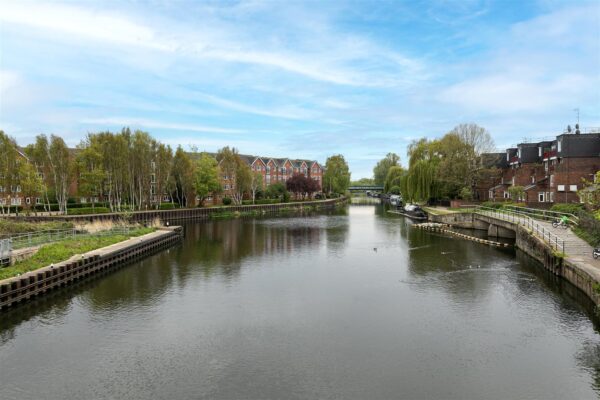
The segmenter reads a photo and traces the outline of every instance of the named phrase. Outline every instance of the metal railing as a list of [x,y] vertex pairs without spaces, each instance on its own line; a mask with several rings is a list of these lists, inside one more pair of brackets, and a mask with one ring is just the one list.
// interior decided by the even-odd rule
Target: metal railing
[[521,215],[525,215],[530,217],[534,219],[539,219],[547,221],[555,221],[560,219],[564,216],[567,216],[569,221],[569,225],[579,225],[579,217],[571,213],[560,212],[554,211],[531,208],[509,205],[505,205],[504,208]]
[[536,236],[549,244],[552,249],[565,253],[565,244],[564,240],[555,235],[546,227],[527,215],[508,209],[498,209],[482,206],[480,206],[475,209],[475,213],[520,225],[528,229]]
[[103,236],[117,234],[128,234],[132,228],[125,226],[97,232],[90,232],[83,230],[74,229],[58,230],[49,230],[34,232],[30,232],[17,235],[4,239],[10,242],[12,250],[29,247],[39,246],[43,244],[56,242],[68,239],[97,236]]

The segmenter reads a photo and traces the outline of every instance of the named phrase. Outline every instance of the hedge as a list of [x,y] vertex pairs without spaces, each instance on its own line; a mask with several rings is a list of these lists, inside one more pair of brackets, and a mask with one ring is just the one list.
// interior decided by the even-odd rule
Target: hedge
[[110,209],[106,207],[96,207],[94,208],[90,207],[86,207],[88,208],[83,208],[69,209],[68,211],[68,215],[77,215],[94,214],[109,213]]
[[564,203],[562,204],[556,204],[551,207],[550,210],[553,211],[564,213],[568,213],[576,215],[581,211],[583,210],[583,206],[580,204],[570,204]]
[[159,207],[160,210],[169,210],[177,208],[177,206],[173,203],[161,203]]

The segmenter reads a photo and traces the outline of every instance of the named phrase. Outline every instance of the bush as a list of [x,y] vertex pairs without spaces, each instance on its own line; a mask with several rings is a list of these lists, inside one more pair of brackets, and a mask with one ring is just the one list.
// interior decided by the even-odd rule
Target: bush
[[399,195],[400,195],[401,191],[399,186],[392,186],[389,191],[390,194]]
[[573,228],[574,232],[583,239],[593,246],[598,246],[600,243],[600,222],[593,214],[588,212],[584,210],[580,210],[576,215],[579,217],[579,221],[578,226]]
[[505,203],[501,202],[489,202],[489,201],[481,204],[482,206],[490,208],[499,209],[503,207]]
[[[259,199],[261,200],[256,200],[254,204],[258,205],[259,204],[273,204],[280,203],[280,200],[278,199]],[[245,200],[241,203],[244,205],[253,205],[252,200]]]
[[169,210],[177,208],[175,204],[173,203],[162,203],[159,205],[159,209],[162,210]]
[[556,204],[551,207],[550,210],[553,211],[564,213],[568,213],[576,215],[578,215],[579,212],[583,210],[583,206],[580,204],[569,204],[566,203],[562,204]]
[[87,207],[85,208],[75,208],[77,209],[68,210],[68,215],[77,215],[94,214],[109,213],[110,209],[106,207],[97,207],[93,208],[91,207]]
[[286,203],[290,201],[290,196],[289,191],[288,193],[287,191],[283,193],[282,203]]
[[222,200],[222,204],[228,206],[226,205],[231,205],[232,201],[232,199],[228,197],[224,197]]

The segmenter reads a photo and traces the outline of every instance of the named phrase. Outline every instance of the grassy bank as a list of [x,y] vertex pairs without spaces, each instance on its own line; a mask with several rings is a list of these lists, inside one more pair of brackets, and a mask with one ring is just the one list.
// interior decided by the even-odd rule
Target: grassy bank
[[23,233],[47,230],[61,230],[73,228],[73,224],[69,222],[63,222],[59,221],[53,222],[29,222],[15,221],[11,219],[0,218],[0,236],[9,236]]
[[77,254],[81,254],[126,240],[130,237],[140,236],[154,231],[156,228],[140,228],[132,230],[126,235],[120,234],[92,237],[83,237],[75,239],[70,239],[55,243],[45,245],[40,248],[38,252],[28,259],[18,262],[12,266],[0,269],[0,280],[8,278],[44,267],[54,263],[64,261]]

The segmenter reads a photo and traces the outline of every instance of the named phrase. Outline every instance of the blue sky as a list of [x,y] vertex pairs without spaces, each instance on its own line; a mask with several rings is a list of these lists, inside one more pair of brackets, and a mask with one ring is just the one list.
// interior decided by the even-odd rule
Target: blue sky
[[600,1],[592,1],[282,1],[111,1],[33,2],[0,0],[0,128],[26,145],[39,133],[58,134],[73,146],[88,132],[120,129],[123,125],[146,130],[163,142],[212,150],[230,144],[249,154],[324,160],[329,154],[344,153],[355,178],[371,176],[373,165],[389,151],[397,152],[405,163],[407,143],[419,137],[438,138],[459,123],[474,122],[489,129],[500,149],[528,138],[549,137],[576,121],[574,108],[579,108],[582,126],[600,127]]

